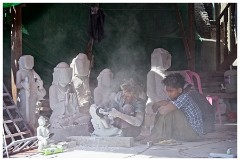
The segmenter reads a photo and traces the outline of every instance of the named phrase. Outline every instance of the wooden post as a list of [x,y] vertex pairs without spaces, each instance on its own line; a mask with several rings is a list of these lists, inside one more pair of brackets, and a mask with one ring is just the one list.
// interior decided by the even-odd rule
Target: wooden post
[[221,57],[220,59],[221,52],[220,49],[220,33],[221,35],[220,30],[220,20],[216,20],[216,70],[219,70],[220,62]]
[[221,35],[220,30],[220,21],[222,17],[227,11],[231,4],[229,2],[227,5],[219,15],[216,15],[217,19],[216,17],[216,70],[220,70],[221,56],[222,55],[220,49],[220,33]]
[[177,18],[179,27],[180,29],[180,33],[183,38],[183,41],[184,45],[187,58],[188,64],[188,69],[192,70],[192,66],[191,61],[192,61],[191,54],[189,48],[189,46],[186,36],[184,29],[184,27],[182,21],[182,20],[179,9],[177,5],[178,4],[173,4],[175,5],[176,13]]
[[195,23],[194,5],[193,3],[189,3],[188,6],[188,13],[189,29],[189,37],[188,41],[190,53],[191,55],[190,66],[192,71],[195,71],[195,30],[194,26],[195,28],[195,24],[194,21]]
[[22,7],[21,5],[17,5],[19,6],[11,7],[12,22],[11,35],[11,84],[12,96],[15,103],[16,103],[17,99],[17,95],[16,80],[16,73],[18,69],[18,61],[19,59],[22,55]]
[[228,23],[228,12],[227,10],[224,14],[224,35],[223,40],[224,38],[223,43],[224,41],[224,47],[223,60],[221,60],[221,62],[225,60],[224,59],[228,56],[228,34],[229,30]]

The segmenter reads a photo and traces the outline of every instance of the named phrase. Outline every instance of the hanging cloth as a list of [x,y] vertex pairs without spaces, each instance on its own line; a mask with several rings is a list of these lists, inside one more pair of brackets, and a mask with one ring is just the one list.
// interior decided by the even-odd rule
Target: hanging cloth
[[103,39],[104,35],[104,21],[105,17],[104,12],[100,9],[96,7],[91,7],[90,12],[90,19],[89,32],[89,36],[93,38],[93,39],[98,41],[99,42]]

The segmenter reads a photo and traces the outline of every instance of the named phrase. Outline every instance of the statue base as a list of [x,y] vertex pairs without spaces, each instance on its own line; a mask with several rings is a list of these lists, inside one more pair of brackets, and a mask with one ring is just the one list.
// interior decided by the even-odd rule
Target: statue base
[[134,141],[133,137],[117,137],[119,136],[113,137],[104,137],[86,136],[71,136],[67,138],[69,142],[70,141],[76,141],[78,145],[90,147],[132,147],[134,143]]
[[88,123],[84,123],[80,125],[75,125],[59,128],[50,128],[50,133],[54,133],[54,135],[50,138],[53,140],[57,142],[62,141],[66,141],[67,139],[67,137],[72,136],[90,136],[90,134],[88,128]]

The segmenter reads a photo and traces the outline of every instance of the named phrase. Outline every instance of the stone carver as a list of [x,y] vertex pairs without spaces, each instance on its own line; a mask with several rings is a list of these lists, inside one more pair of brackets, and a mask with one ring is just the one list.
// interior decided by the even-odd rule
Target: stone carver
[[135,83],[134,83],[131,78],[130,80],[121,85],[121,91],[118,92],[114,98],[112,102],[112,107],[113,107],[108,113],[108,117],[110,117],[114,119],[114,121],[113,125],[116,127],[120,128],[122,131],[122,136],[127,137],[135,137],[139,135],[144,118],[144,113],[145,105],[144,101],[140,98],[136,89]]
[[16,78],[16,85],[18,89],[20,89],[18,96],[18,106],[23,117],[28,123],[32,129],[33,131],[36,127],[36,114],[35,116],[36,110],[36,105],[37,101],[42,100],[45,95],[46,95],[46,91],[43,86],[43,82],[38,74],[34,71],[33,66],[34,68],[34,60],[33,56],[29,55],[25,55],[20,57],[19,62],[19,70],[17,71]]
[[[70,65],[73,70],[72,82],[74,87],[74,89],[77,95],[78,103],[80,107],[80,111],[83,112],[88,112],[90,105],[91,98],[91,94],[89,86],[89,78],[90,66],[90,62],[87,57],[86,54],[80,53],[72,60],[72,62]],[[84,108],[87,108],[87,110],[84,110]]]

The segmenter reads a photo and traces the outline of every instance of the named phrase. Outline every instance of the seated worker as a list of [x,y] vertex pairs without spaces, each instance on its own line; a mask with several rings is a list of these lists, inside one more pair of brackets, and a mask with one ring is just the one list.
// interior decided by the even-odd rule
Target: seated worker
[[121,91],[117,93],[113,102],[113,106],[112,110],[108,112],[109,117],[113,117],[114,121],[113,125],[121,129],[122,129],[122,135],[126,137],[134,137],[138,136],[141,130],[141,126],[143,122],[144,116],[144,101],[138,97],[134,83],[131,80],[121,85]]
[[169,101],[159,101],[153,105],[153,111],[158,113],[158,117],[154,127],[151,135],[147,139],[142,140],[142,144],[148,141],[158,142],[165,139],[173,139],[181,141],[196,141],[201,140],[203,133],[204,135],[203,124],[202,113],[199,107],[200,102],[196,103],[189,95],[190,90],[187,88],[189,90],[184,91],[185,80],[183,76],[179,73],[175,73],[167,76],[161,81],[165,86],[166,93],[170,99]]

